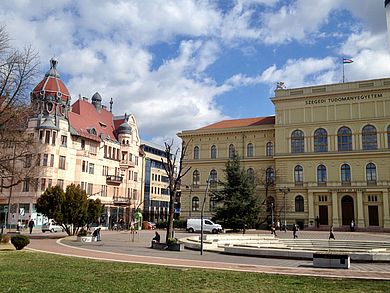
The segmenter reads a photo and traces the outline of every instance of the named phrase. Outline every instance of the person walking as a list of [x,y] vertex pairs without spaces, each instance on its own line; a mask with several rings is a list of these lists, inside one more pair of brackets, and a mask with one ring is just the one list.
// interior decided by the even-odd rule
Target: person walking
[[355,230],[355,223],[353,219],[350,224],[350,228],[351,232],[354,232]]
[[316,224],[316,228],[319,229],[320,225],[320,220],[318,215],[315,219]]
[[276,229],[275,224],[272,224],[271,229],[271,234],[272,234],[276,237],[277,236],[276,233]]
[[292,227],[293,233],[293,239],[294,239],[298,238],[297,231],[298,233],[298,228],[296,224],[293,224],[293,229]]
[[280,231],[281,231],[281,227],[279,219],[276,224],[276,229]]
[[32,231],[35,225],[33,218],[32,220],[31,218],[28,224],[29,230],[29,234],[32,234]]
[[331,225],[329,232],[329,241],[331,239],[335,240],[335,237],[333,231],[333,225]]

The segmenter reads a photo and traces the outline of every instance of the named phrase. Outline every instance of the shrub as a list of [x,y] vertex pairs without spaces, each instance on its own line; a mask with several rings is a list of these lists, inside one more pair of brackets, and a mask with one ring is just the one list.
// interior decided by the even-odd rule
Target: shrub
[[88,236],[92,234],[85,229],[83,228],[78,232],[77,236],[81,237],[82,236]]
[[168,238],[167,244],[170,245],[177,244],[178,243],[178,239],[176,238]]
[[29,238],[27,236],[23,235],[15,235],[11,237],[11,242],[17,250],[21,250],[22,249],[30,243]]
[[168,225],[168,222],[166,221],[160,221],[156,223],[156,228],[161,229],[166,229]]
[[186,226],[187,221],[185,220],[175,220],[174,223],[174,227],[177,228],[184,228],[185,230]]
[[10,241],[10,236],[8,235],[0,235],[0,243],[5,244],[9,243]]

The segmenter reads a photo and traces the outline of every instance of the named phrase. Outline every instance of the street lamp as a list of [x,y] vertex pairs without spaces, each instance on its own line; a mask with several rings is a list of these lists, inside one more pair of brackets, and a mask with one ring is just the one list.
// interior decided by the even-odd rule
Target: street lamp
[[280,188],[279,191],[283,193],[284,203],[284,229],[285,233],[287,231],[286,226],[286,195],[289,191],[290,193],[290,188],[286,187],[282,187],[284,188]]
[[191,212],[192,208],[191,203],[191,196],[192,190],[193,192],[192,186],[190,186],[186,185],[186,187],[187,191],[189,188],[189,218],[191,218]]
[[209,177],[207,181],[205,182],[207,183],[206,187],[203,201],[201,211],[201,253],[199,254],[203,255],[203,237],[204,231],[203,227],[204,223],[203,224],[204,212],[204,208],[207,196],[208,190],[210,185],[210,181],[211,175],[209,175]]

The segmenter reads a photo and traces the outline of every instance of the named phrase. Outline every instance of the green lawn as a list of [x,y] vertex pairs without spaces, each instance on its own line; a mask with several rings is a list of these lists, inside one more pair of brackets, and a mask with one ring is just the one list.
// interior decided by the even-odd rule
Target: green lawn
[[143,265],[98,261],[52,255],[27,251],[14,251],[12,252],[0,252],[0,292],[119,292],[123,293],[132,292],[253,292],[327,292],[390,292],[390,282],[380,281],[342,280],[320,278],[285,276],[251,273],[194,269],[182,269]]

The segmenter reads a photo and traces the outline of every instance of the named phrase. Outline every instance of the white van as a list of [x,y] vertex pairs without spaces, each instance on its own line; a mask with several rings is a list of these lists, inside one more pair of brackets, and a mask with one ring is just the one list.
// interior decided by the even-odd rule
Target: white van
[[[213,223],[212,221],[207,219],[203,219],[203,231],[206,232],[210,232],[215,234],[221,232],[223,230],[221,225]],[[201,231],[201,219],[187,219],[187,231],[191,233],[192,233],[196,231]]]

